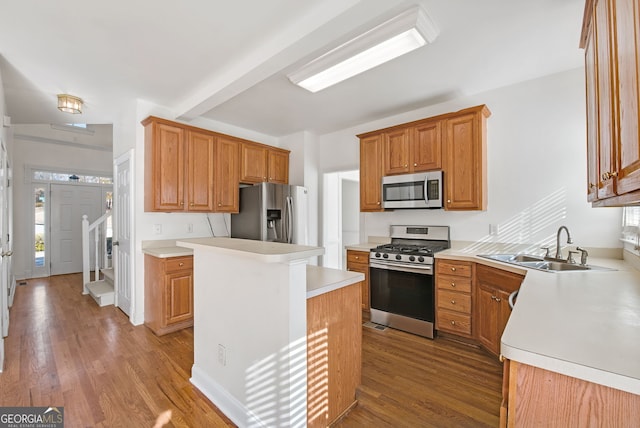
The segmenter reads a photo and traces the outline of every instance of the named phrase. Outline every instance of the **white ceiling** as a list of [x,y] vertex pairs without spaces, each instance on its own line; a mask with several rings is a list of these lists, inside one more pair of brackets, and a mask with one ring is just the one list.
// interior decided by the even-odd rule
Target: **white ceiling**
[[[578,67],[583,65],[583,53],[578,47],[584,0],[246,0],[242,1],[214,0],[112,0],[104,3],[81,0],[23,0],[2,2],[0,13],[0,67],[7,107],[12,123],[112,123],[119,120],[123,100],[141,99],[168,107],[181,120],[203,116],[277,137],[306,129],[321,134],[452,99]],[[318,93],[313,94],[291,84],[285,74],[361,29],[417,2],[422,5],[441,31],[434,43]],[[55,108],[57,93],[68,93],[82,97],[86,103],[82,117],[61,113]]]

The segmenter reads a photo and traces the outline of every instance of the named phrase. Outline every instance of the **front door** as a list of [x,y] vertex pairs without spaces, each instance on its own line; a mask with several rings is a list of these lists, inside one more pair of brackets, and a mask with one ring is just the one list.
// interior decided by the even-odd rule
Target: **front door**
[[[51,184],[51,189],[50,205],[51,211],[51,249],[50,253],[51,267],[51,275],[56,275],[81,272],[83,267],[82,258],[82,216],[87,215],[90,223],[96,220],[101,214],[103,204],[101,186],[84,185],[76,183],[70,184]],[[92,261],[89,265],[95,265]]]
[[114,173],[115,181],[114,185],[115,195],[114,238],[114,275],[116,295],[116,305],[128,315],[132,316],[132,303],[131,276],[133,271],[131,253],[132,255],[132,224],[133,220],[132,209],[133,208],[131,186],[133,174],[133,152],[131,151],[121,156],[114,161]]

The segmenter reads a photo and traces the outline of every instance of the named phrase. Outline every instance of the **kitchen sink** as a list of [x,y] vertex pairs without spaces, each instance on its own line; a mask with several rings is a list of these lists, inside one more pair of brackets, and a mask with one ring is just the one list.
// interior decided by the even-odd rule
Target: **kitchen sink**
[[480,257],[499,261],[512,264],[523,267],[549,272],[559,272],[582,271],[598,270],[603,271],[616,269],[613,269],[591,265],[583,265],[575,263],[568,263],[562,260],[547,258],[539,256],[524,254],[489,254],[485,255],[477,255]]

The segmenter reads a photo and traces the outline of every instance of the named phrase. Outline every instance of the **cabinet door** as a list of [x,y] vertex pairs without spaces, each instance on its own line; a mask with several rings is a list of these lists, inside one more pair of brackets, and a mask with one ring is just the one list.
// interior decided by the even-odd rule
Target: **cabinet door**
[[418,172],[441,169],[442,161],[442,150],[441,121],[433,121],[416,126],[413,130],[413,144],[411,144],[411,149],[412,171]]
[[449,210],[486,210],[486,144],[484,132],[484,116],[482,111],[475,113],[469,113],[447,119],[445,123],[445,147],[444,166],[445,208]]
[[185,209],[184,187],[185,179],[185,132],[183,128],[162,123],[153,124],[153,141],[152,152],[153,160],[152,165],[154,200],[153,209],[161,211],[176,211]]
[[592,202],[598,199],[598,187],[601,180],[599,179],[598,154],[598,101],[597,86],[595,37],[593,31],[588,38],[585,47],[585,73],[586,87],[587,121],[587,187],[588,201]]
[[214,194],[213,190],[214,176],[214,156],[215,140],[214,135],[189,131],[187,141],[187,176],[188,174],[187,187],[188,202],[187,211],[193,211],[210,212],[214,210]]
[[167,274],[166,279],[166,288],[165,292],[166,304],[166,324],[168,325],[184,321],[193,318],[193,274],[191,270],[187,271],[183,271]]
[[618,100],[619,133],[618,168],[616,188],[617,194],[622,194],[640,189],[640,141],[639,122],[640,86],[638,80],[640,76],[640,2],[631,0],[615,1],[615,25],[614,32],[616,43],[616,58],[618,78],[617,94]]
[[372,212],[377,211],[383,211],[382,202],[382,175],[383,171],[382,158],[382,135],[381,134],[361,139],[360,144],[360,210],[364,212],[368,211]]
[[362,309],[366,311],[370,311],[370,300],[369,295],[370,291],[369,278],[369,266],[368,262],[369,258],[369,252],[362,251],[347,250],[347,270],[362,273],[365,278],[361,285],[361,297]]
[[410,153],[409,142],[409,129],[402,129],[385,133],[384,142],[384,175],[390,175],[407,173],[410,171],[409,160]]
[[594,17],[595,21],[597,80],[599,112],[598,131],[598,141],[599,169],[600,173],[599,182],[598,199],[610,197],[615,195],[614,180],[613,174],[617,173],[615,161],[614,143],[615,139],[614,132],[615,127],[614,116],[615,109],[613,105],[614,100],[612,83],[614,74],[612,70],[611,52],[613,52],[612,46],[610,22],[610,0],[599,0],[596,4]]
[[239,142],[235,139],[219,136],[216,142],[215,177],[215,212],[229,212],[231,213],[239,211],[239,182],[240,168],[239,164],[240,150]]
[[499,354],[499,338],[497,334],[499,326],[499,308],[496,303],[496,290],[493,288],[479,281],[477,287],[477,304],[475,329],[479,342],[489,350],[495,354]]
[[289,162],[289,153],[284,151],[268,150],[268,181],[273,183],[288,184]]
[[247,143],[241,143],[241,171],[240,182],[247,183],[258,183],[267,181],[268,161],[268,149],[265,147],[260,145]]

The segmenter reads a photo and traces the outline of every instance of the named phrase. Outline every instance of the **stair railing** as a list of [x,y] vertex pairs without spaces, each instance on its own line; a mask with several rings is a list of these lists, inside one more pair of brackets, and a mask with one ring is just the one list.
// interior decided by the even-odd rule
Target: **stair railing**
[[94,230],[94,242],[95,266],[94,277],[96,281],[99,279],[100,265],[99,249],[101,237],[104,237],[105,260],[106,258],[106,233],[100,233],[100,230],[105,230],[105,227],[99,228],[99,226],[105,225],[108,218],[112,216],[111,211],[109,211],[89,225],[88,216],[86,215],[82,215],[82,243],[83,265],[83,294],[88,294],[87,284],[91,281],[90,276],[91,267],[90,266],[90,232]]

